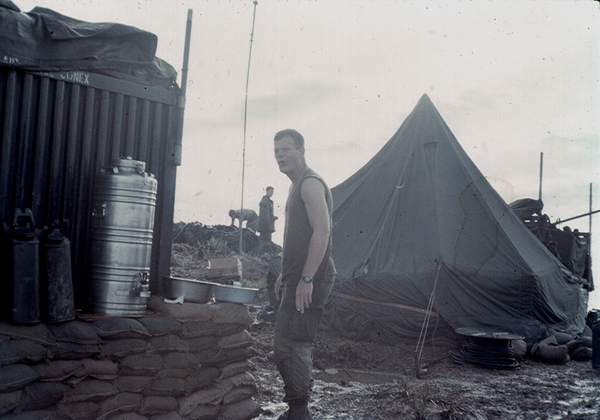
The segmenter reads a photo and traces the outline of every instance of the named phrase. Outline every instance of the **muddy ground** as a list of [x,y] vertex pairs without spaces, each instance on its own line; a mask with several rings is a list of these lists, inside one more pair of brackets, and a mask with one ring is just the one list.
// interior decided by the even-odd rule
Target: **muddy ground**
[[[489,420],[493,419],[512,420],[600,420],[600,369],[593,369],[590,361],[570,361],[564,364],[543,363],[530,358],[519,361],[519,369],[501,370],[454,363],[449,352],[458,350],[460,343],[444,342],[434,346],[430,343],[423,348],[419,362],[415,362],[416,344],[405,344],[392,347],[374,343],[352,341],[322,327],[316,339],[314,358],[314,389],[310,409],[315,420],[387,420],[400,419]],[[273,324],[262,320],[261,312],[268,302],[263,290],[249,307],[256,321],[249,329],[255,340],[254,374],[258,390],[255,400],[264,408],[258,420],[274,420],[286,407],[282,401],[282,382],[269,356],[272,349]],[[206,263],[192,246],[176,244],[173,251],[172,275],[190,278],[204,279]],[[243,259],[244,279],[257,280],[266,275],[267,263],[256,258]]]

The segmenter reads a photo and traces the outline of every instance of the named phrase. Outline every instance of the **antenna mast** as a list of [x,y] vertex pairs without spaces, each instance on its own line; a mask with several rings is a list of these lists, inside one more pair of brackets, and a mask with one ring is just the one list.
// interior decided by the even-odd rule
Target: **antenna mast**
[[244,209],[243,205],[244,193],[245,167],[246,130],[247,112],[248,92],[251,58],[254,30],[257,1],[255,0],[254,2],[254,7],[252,29],[251,33],[248,63],[246,83],[245,102],[244,109],[243,132],[242,168],[241,202],[239,220],[240,225],[239,228],[240,233],[239,242],[239,254],[243,255],[243,231],[242,227],[243,221],[243,213]]

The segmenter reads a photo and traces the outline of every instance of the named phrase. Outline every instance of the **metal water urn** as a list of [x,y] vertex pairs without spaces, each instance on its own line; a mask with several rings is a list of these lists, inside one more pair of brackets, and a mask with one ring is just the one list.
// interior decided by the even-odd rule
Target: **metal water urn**
[[110,167],[103,169],[97,178],[94,187],[90,230],[88,303],[90,312],[102,315],[117,316],[141,316],[145,314],[147,300],[150,295],[149,288],[149,277],[157,187],[157,181],[154,176],[145,171],[145,163],[127,158],[122,158],[114,160]]

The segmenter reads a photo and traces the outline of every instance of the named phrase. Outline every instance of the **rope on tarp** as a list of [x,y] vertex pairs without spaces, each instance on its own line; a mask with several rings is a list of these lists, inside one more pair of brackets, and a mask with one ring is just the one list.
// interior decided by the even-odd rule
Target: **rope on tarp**
[[[343,293],[332,291],[329,295],[341,298],[358,302],[391,307],[408,310],[421,313],[423,314],[427,314],[427,311],[425,309],[413,307],[397,303],[376,301],[371,299],[358,297],[349,295]],[[430,316],[438,317],[438,314],[430,310]]]
[[424,346],[428,328],[432,313],[434,313],[432,309],[435,298],[435,292],[441,268],[441,262],[439,262],[437,268],[436,272],[436,276],[433,288],[429,299],[428,306],[425,312],[425,317],[417,344],[416,351],[418,355],[416,360],[417,366],[421,358],[422,352]]

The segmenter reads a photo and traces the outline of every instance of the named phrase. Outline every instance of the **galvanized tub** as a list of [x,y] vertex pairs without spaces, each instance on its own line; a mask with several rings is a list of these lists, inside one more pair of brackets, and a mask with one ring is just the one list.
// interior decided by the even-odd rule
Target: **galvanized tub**
[[120,316],[141,316],[145,314],[147,299],[150,295],[148,282],[150,269],[153,229],[157,190],[157,182],[153,175],[145,172],[145,162],[121,158],[113,161],[111,167],[103,169],[96,181],[92,205],[90,253],[88,303],[90,312],[103,315]]
[[229,302],[234,303],[249,304],[253,302],[255,296],[259,289],[253,288],[248,288],[235,285],[230,285],[216,284],[213,288],[213,292],[215,301],[220,302]]
[[164,277],[163,279],[164,297],[172,300],[184,297],[183,298],[184,302],[202,303],[206,303],[210,301],[213,295],[213,288],[216,284],[214,283],[198,280],[175,277]]

